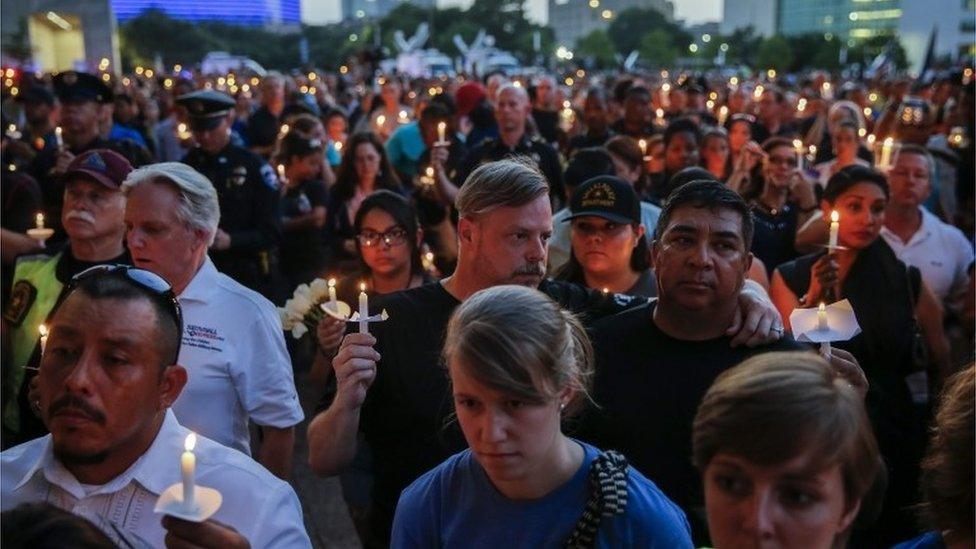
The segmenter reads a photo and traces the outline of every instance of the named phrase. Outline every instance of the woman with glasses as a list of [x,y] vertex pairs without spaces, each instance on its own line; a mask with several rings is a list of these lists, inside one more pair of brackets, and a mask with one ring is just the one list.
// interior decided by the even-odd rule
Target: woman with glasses
[[811,182],[805,179],[798,167],[798,156],[792,142],[785,138],[775,137],[767,140],[763,145],[764,157],[754,196],[747,197],[755,220],[755,231],[751,251],[770,271],[777,266],[798,256],[795,246],[796,232],[815,211],[817,204]]
[[401,184],[390,163],[383,145],[379,138],[371,132],[360,132],[350,137],[344,149],[343,158],[336,182],[332,190],[327,210],[326,237],[332,249],[334,259],[344,266],[354,262],[357,254],[356,235],[354,224],[359,207],[366,198],[376,190],[384,189],[404,194]]

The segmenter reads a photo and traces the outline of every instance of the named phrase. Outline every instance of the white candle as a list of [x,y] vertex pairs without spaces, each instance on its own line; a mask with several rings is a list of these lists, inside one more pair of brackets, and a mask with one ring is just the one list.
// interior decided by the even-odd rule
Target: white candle
[[399,121],[401,124],[409,121],[407,111],[403,110],[402,110],[400,111],[399,112]]
[[807,104],[807,100],[804,98],[800,98],[798,101],[797,108],[798,112],[804,112],[806,108]]
[[879,167],[884,169],[890,167],[891,157],[892,150],[894,145],[894,139],[891,137],[887,137],[884,141],[882,147],[881,157]]
[[184,140],[188,139],[192,136],[188,130],[187,124],[181,122],[178,126],[178,135],[179,139]]
[[719,117],[718,121],[719,125],[724,127],[728,114],[729,110],[727,106],[723,105],[719,110]]
[[196,441],[196,434],[191,432],[185,439],[185,451],[181,456],[181,470],[183,493],[183,503],[185,508],[193,508],[195,505],[195,456],[193,452]]
[[336,283],[336,279],[331,278],[327,281],[328,289],[329,301],[331,308],[335,311],[337,311],[337,304]]
[[670,93],[671,87],[670,83],[666,82],[662,85],[661,92],[662,90],[661,97],[661,102],[664,107],[670,107]]
[[838,245],[839,223],[839,213],[835,210],[833,210],[830,215],[831,220],[829,230],[829,242],[828,246],[829,252],[833,252]]
[[44,229],[44,223],[45,221],[44,214],[40,212],[36,214],[35,219],[36,228],[39,229]]
[[55,129],[55,139],[57,148],[62,148],[64,144],[62,134],[62,129],[59,125]]
[[437,124],[438,138],[438,142],[443,144],[446,140],[446,126],[447,126],[445,122],[442,121]]
[[659,126],[664,126],[665,124],[664,114],[665,114],[664,110],[660,108],[656,109],[656,124]]
[[288,180],[286,176],[285,166],[282,164],[277,164],[277,170],[279,181],[283,184],[287,184]]
[[639,139],[638,144],[645,159],[646,161],[647,151],[647,141],[644,139]]
[[824,331],[829,329],[825,303],[821,302],[818,307],[817,316],[818,325],[817,329],[820,330],[824,330]]
[[799,139],[794,139],[793,143],[797,157],[798,169],[803,172],[804,169],[804,149],[802,141]]
[[49,334],[48,328],[43,324],[38,325],[38,329],[40,336],[40,348],[41,354],[43,357],[45,350],[47,341]]
[[341,152],[341,151],[343,147],[343,143],[340,141],[338,141],[334,143],[334,147],[337,152]]
[[866,145],[872,155],[872,160],[876,165],[878,160],[877,155],[876,146],[875,148],[876,138],[874,134],[869,134],[866,138]]
[[376,123],[379,128],[385,127],[386,119],[385,115],[380,114],[376,119]]
[[368,333],[368,323],[367,319],[369,315],[368,308],[368,297],[365,291],[366,287],[365,283],[361,283],[360,286],[361,292],[359,295],[359,333]]

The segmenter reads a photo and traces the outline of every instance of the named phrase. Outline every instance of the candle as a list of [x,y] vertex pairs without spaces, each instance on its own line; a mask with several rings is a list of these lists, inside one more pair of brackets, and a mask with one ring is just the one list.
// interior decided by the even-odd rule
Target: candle
[[440,143],[446,143],[446,128],[447,124],[442,121],[437,123],[438,141]]
[[719,125],[724,127],[728,114],[729,110],[727,106],[723,105],[719,110],[719,116],[718,121]]
[[661,102],[664,107],[670,107],[670,91],[671,87],[670,83],[666,82],[662,85],[661,92]]
[[44,214],[40,212],[36,214],[35,219],[35,224],[37,229],[43,229],[45,228],[44,223],[45,221]]
[[183,123],[178,124],[178,137],[182,140],[190,139],[191,135],[188,130],[187,124]]
[[376,119],[376,123],[379,128],[382,128],[384,125],[385,127],[386,119],[385,115],[380,114]]
[[399,121],[402,125],[402,123],[406,123],[408,120],[408,114],[405,110],[401,110],[400,112],[399,110]]
[[279,135],[278,134],[279,139],[285,136],[289,133],[290,129],[290,128],[288,124],[283,124],[280,128]]
[[807,100],[804,98],[800,98],[798,102],[797,108],[798,112],[804,112],[806,108],[807,104]]
[[62,129],[59,125],[55,129],[55,140],[57,148],[62,148],[64,144],[62,134]]
[[879,164],[879,168],[886,169],[890,167],[891,157],[892,150],[894,145],[894,139],[891,137],[887,137],[884,141],[882,147],[881,158]]
[[341,151],[343,147],[343,143],[340,141],[338,141],[334,143],[334,147],[337,152],[341,152]]
[[647,153],[647,142],[646,140],[642,138],[643,139],[639,139],[638,144],[645,159],[646,161]]
[[181,470],[183,493],[183,503],[185,508],[189,509],[195,507],[195,498],[194,494],[195,488],[195,456],[193,452],[196,441],[196,434],[191,432],[185,439],[185,451],[181,456]]
[[829,228],[829,242],[828,246],[829,252],[833,252],[838,245],[839,223],[839,211],[833,210],[830,215],[831,222]]
[[834,98],[833,97],[831,83],[829,82],[824,82],[821,87],[821,94],[822,98],[830,100]]
[[822,301],[818,307],[817,315],[818,325],[817,330],[829,330],[828,322],[825,305]]
[[337,304],[336,283],[336,279],[330,278],[327,282],[328,287],[328,291],[329,301],[331,307],[334,311],[338,311]]
[[797,157],[798,169],[803,172],[804,169],[804,149],[802,141],[799,139],[794,139],[793,143]]
[[602,293],[605,295],[609,294],[609,288],[605,287],[602,289]]
[[277,171],[279,179],[282,184],[287,184],[288,180],[286,176],[285,166],[282,164],[277,164]]
[[656,124],[659,126],[664,126],[665,124],[664,114],[665,114],[664,110],[660,108],[656,109]]
[[38,329],[40,336],[40,348],[41,356],[43,356],[45,351],[47,341],[49,334],[48,328],[43,324],[38,325]]
[[359,333],[368,333],[368,323],[367,319],[369,315],[368,310],[368,297],[365,291],[366,287],[366,283],[360,283],[360,287],[361,291],[359,295]]

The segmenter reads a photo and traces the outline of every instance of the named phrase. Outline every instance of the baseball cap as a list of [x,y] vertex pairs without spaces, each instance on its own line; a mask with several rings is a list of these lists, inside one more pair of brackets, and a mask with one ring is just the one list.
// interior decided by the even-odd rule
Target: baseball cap
[[627,181],[615,176],[604,175],[587,180],[575,190],[570,200],[570,215],[566,221],[583,216],[597,216],[621,224],[632,224],[641,222],[639,199],[634,189]]
[[476,107],[479,102],[487,96],[487,92],[483,85],[477,82],[469,81],[460,87],[456,93],[456,107],[458,115],[467,115]]
[[61,177],[61,181],[66,184],[70,181],[80,177],[96,181],[111,189],[119,189],[127,176],[133,169],[128,160],[121,155],[113,151],[105,149],[93,149],[76,156],[69,164],[65,172]]

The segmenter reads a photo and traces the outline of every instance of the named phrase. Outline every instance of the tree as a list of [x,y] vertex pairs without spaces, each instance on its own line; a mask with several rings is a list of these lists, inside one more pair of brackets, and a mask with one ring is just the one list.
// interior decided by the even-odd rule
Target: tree
[[783,36],[777,35],[764,39],[759,45],[756,55],[755,63],[756,69],[761,71],[771,68],[781,72],[787,71],[792,64],[794,56],[789,41]]
[[674,43],[671,36],[666,31],[659,29],[646,32],[640,40],[639,49],[640,54],[644,61],[652,65],[659,66],[668,66],[672,65],[678,57],[680,52]]
[[596,65],[602,67],[607,67],[612,66],[615,62],[615,48],[606,31],[598,29],[578,39],[576,45],[576,52],[579,56],[591,58]]
[[639,49],[642,38],[646,33],[656,30],[663,31],[671,44],[679,48],[686,48],[691,41],[690,35],[676,24],[667,20],[662,13],[652,8],[629,8],[620,12],[608,27],[607,34],[619,53],[626,55],[632,51]]

